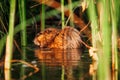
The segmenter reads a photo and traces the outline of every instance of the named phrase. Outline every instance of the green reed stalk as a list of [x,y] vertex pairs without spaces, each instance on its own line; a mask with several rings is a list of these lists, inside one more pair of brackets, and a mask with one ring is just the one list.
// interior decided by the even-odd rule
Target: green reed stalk
[[[15,16],[16,2],[16,0],[10,0],[10,10],[9,23],[9,30],[7,38],[6,47],[6,53],[5,58],[5,62],[4,66],[5,70],[8,70],[7,72],[5,71],[5,80],[10,80],[11,74],[10,75],[11,61],[12,57],[13,43],[14,29],[14,23],[15,19],[14,21]],[[8,73],[9,73],[9,74],[8,75]],[[6,74],[7,74],[7,75],[6,76]]]
[[64,15],[64,0],[61,0],[61,17],[62,25],[62,29],[63,29],[65,24]]
[[115,73],[115,70],[119,70],[118,69],[118,58],[117,45],[117,31],[118,21],[119,11],[119,7],[118,9],[119,5],[119,4],[117,0],[114,0],[114,2],[111,0],[110,5],[111,5],[110,10],[111,8],[111,16],[112,20],[111,18],[112,22],[111,20],[112,24],[112,70],[115,77],[115,79],[113,80],[118,80],[118,75],[117,71]]
[[46,67],[44,62],[43,61],[41,67],[42,65],[41,69],[42,75],[42,80],[46,80]]
[[[98,55],[99,54],[101,54],[101,47],[100,43],[101,45],[100,39],[98,33],[99,35],[98,21],[97,12],[96,14],[97,10],[96,12],[96,7],[94,3],[94,0],[89,0],[88,2],[89,4],[88,9],[88,13],[91,24],[91,28],[92,32],[91,30],[92,34],[92,44],[93,48],[97,49],[97,53],[94,53]],[[92,80],[96,80],[96,75],[95,73],[92,77]],[[91,54],[91,53],[90,52],[90,54]],[[94,63],[94,62],[93,61],[93,63]]]
[[23,0],[18,0],[19,8],[20,19],[21,27],[20,25],[21,29],[21,44],[23,55],[22,53],[22,58],[26,59],[25,58],[26,51],[24,47],[27,45],[27,40],[26,27],[26,12],[25,1]]
[[61,76],[61,80],[66,80],[64,79],[65,77],[65,67],[66,66],[62,65],[62,71]]
[[69,8],[70,14],[69,18],[70,16],[70,26],[74,27],[74,25],[72,21],[73,21],[73,13],[72,8],[73,10],[72,0],[68,0]]
[[4,37],[0,40],[0,45],[1,43],[0,48],[0,59],[3,51],[3,49],[5,44],[6,38],[6,36],[2,36]]
[[46,5],[42,4],[42,8],[41,19],[41,30],[44,30],[45,28],[45,6]]
[[19,8],[20,19],[21,27],[20,25],[21,29],[21,40],[22,54],[22,58],[25,59],[25,57],[26,51],[24,47],[27,45],[27,40],[26,27],[26,12],[25,1],[23,0],[18,0]]
[[101,0],[101,10],[103,10],[100,15],[100,20],[101,18],[100,24],[101,30],[102,28],[102,32],[103,46],[103,54],[102,52],[99,58],[98,71],[98,79],[101,80],[110,80],[111,76],[110,75],[110,62],[111,48],[111,27],[109,22],[110,18],[110,9],[109,0]]
[[88,13],[90,20],[91,24],[92,36],[92,44],[95,49],[98,45],[97,44],[98,39],[99,39],[97,34],[98,34],[99,29],[98,26],[98,19],[95,6],[94,1],[95,0],[89,0],[88,4],[89,3],[88,9]]
[[21,28],[21,44],[22,46],[26,46],[27,45],[27,41],[26,28],[26,12],[25,1],[23,0],[18,0],[19,2],[18,1],[19,7],[19,12],[20,16]]
[[94,0],[91,0],[87,3],[89,3],[89,5],[88,9],[89,15],[91,22],[92,38],[92,43],[94,48],[97,48],[97,53],[99,58],[98,63],[98,80],[110,80],[110,62],[111,46],[111,29],[109,21],[110,19],[110,14],[109,14],[110,12],[109,7],[110,9],[109,2],[110,1],[100,0],[100,2],[98,1],[100,3],[96,3],[101,5],[97,8],[101,8],[100,9],[99,13],[98,11],[99,15],[98,13],[100,24],[100,28],[102,29],[101,33],[102,31],[102,38],[103,42],[101,41],[100,40],[98,35],[98,31],[100,30],[98,27],[97,18],[98,20],[95,9]]
[[[27,40],[26,27],[26,9],[25,5],[26,1],[25,3],[26,0],[18,0],[19,8],[20,19],[21,27],[21,41],[22,55],[22,59],[25,60],[26,58],[26,51],[25,47],[27,44]],[[24,70],[24,69],[22,66],[21,69],[20,76],[23,77],[25,73]]]

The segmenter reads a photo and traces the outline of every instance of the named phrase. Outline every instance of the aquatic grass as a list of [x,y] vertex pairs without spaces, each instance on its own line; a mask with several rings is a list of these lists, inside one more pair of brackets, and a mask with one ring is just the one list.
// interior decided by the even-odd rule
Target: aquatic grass
[[42,10],[41,17],[41,28],[39,29],[44,30],[45,28],[45,6],[46,5],[42,4],[42,8],[41,12]]
[[[109,70],[111,66],[110,64],[111,58],[110,59],[111,51],[111,46],[112,48],[112,58],[113,62],[112,63],[112,67],[113,71],[118,70],[118,61],[117,44],[117,29],[119,17],[119,5],[120,5],[118,0],[115,0],[115,2],[111,0],[107,2],[107,1],[101,0],[100,4],[101,3],[102,3],[101,8],[103,10],[103,14],[101,10],[100,13],[100,17],[98,18],[99,15],[97,15],[96,8],[94,0],[89,0],[88,14],[91,22],[92,38],[92,44],[94,48],[97,48],[99,57],[99,64],[98,70],[99,68],[97,78],[100,80],[106,80],[106,78],[109,79],[109,77],[112,77],[108,74],[110,74],[110,70]],[[7,48],[8,44],[8,41],[11,42],[12,41],[13,43],[13,35],[14,35],[18,32],[22,32],[26,28],[25,26],[32,25],[34,23],[33,18],[31,18],[26,21],[25,21],[25,25],[24,24],[23,26],[24,22],[21,22],[27,19],[23,18],[24,14],[27,14],[23,11],[19,12],[21,13],[20,17],[21,21],[15,28],[12,27],[12,33],[10,29],[10,23],[9,26],[9,31],[8,35],[3,35],[1,33],[0,37],[2,35],[2,37],[0,41],[0,44],[3,44],[0,47],[0,55],[1,55],[5,44],[6,38],[7,37],[6,51],[10,49]],[[45,19],[54,15],[56,15],[61,12],[59,11],[55,10],[51,10],[53,11],[48,12],[47,11],[45,16],[39,16],[41,15],[39,14],[35,16],[37,22],[38,21],[43,17],[45,17],[42,19]],[[22,41],[28,41],[24,39],[28,36],[26,36],[25,38],[24,33],[20,33],[24,35],[22,36],[21,37],[21,41]],[[63,68],[61,78],[64,79],[64,67],[61,68]],[[102,32],[101,34],[103,41],[103,43],[99,38],[99,33]],[[11,41],[10,35],[10,31],[12,34],[12,39]],[[24,42],[22,44],[22,46],[25,46],[27,44]],[[98,26],[98,19],[100,22],[100,26]],[[117,80],[118,75],[116,75],[116,80]],[[24,49],[23,48],[23,53],[25,53]],[[73,7],[75,6],[77,5],[73,5]],[[70,16],[72,13],[70,12]],[[70,8],[69,7],[69,12],[70,10]],[[21,1],[25,2],[23,0]],[[46,13],[42,14],[44,15]],[[12,48],[11,46],[10,50]],[[104,69],[104,74],[103,72]],[[68,4],[67,6],[69,6]],[[24,6],[23,8],[25,8]],[[43,10],[45,10],[44,8]],[[45,23],[44,21],[43,23]],[[112,42],[111,40],[112,38]],[[107,6],[106,4],[107,3]],[[111,5],[113,6],[110,6]],[[42,23],[42,20],[41,21]],[[100,31],[101,30],[103,31]]]
[[[87,1],[88,5],[89,3],[87,11],[88,15],[91,25],[92,41],[92,47],[94,47],[89,50],[96,49],[97,49],[97,53],[95,50],[95,53],[91,53],[94,54],[93,57],[96,55],[102,54],[101,53],[101,47],[102,49],[101,45],[98,44],[102,44],[100,41],[99,34],[99,30],[98,19],[95,3],[94,5],[94,0],[91,0]],[[92,79],[92,80],[96,80],[96,74],[93,74]],[[96,62],[98,61],[94,62],[92,63],[98,63]],[[91,54],[90,52],[89,54]]]
[[[10,4],[11,2],[10,8],[10,12],[9,25],[9,31],[7,37],[6,50],[6,59],[5,57],[6,62],[10,62],[10,61],[12,57],[12,52],[13,42],[14,28],[14,24],[15,12],[16,4],[16,0],[11,0]],[[7,65],[4,67],[9,69],[10,68],[10,64],[8,64],[8,67]]]
[[4,35],[0,40],[0,45],[1,43],[0,48],[0,57],[1,59],[1,55],[2,55],[5,44],[6,39],[6,35]]
[[46,66],[44,62],[42,62],[41,69],[42,76],[42,80],[46,80]]
[[[0,31],[0,44],[1,42],[0,49],[0,59],[3,52],[4,45],[6,40],[4,39],[7,37],[3,38],[5,35],[6,34],[2,31]],[[1,19],[0,21],[1,23]]]
[[[68,20],[70,16],[70,26],[74,27],[74,25],[72,21],[74,20],[73,17],[73,7],[72,0],[68,0],[69,7],[70,15],[68,18]],[[67,25],[66,23],[65,25]],[[66,22],[67,24],[67,21]]]
[[28,46],[27,45],[27,34],[26,30],[27,32],[26,27],[27,29],[26,24],[26,9],[25,4],[26,2],[22,0],[20,0],[18,1],[19,7],[19,12],[20,20],[21,26],[20,24],[21,31],[20,32],[21,36],[20,34],[21,39],[21,43],[22,53],[22,59],[25,59],[26,51],[24,47]]
[[[94,48],[97,48],[97,53],[99,58],[98,63],[98,71],[97,76],[98,74],[98,80],[107,80],[111,79],[110,74],[110,67],[114,67],[114,70],[117,70],[118,68],[118,60],[117,56],[118,58],[117,51],[117,31],[118,17],[119,11],[118,9],[119,5],[117,1],[117,0],[113,2],[112,0],[108,1],[102,0],[97,1],[96,5],[95,7],[95,3],[94,0],[89,0],[91,1],[88,1],[89,6],[88,8],[88,12],[89,18],[91,22],[92,38],[92,44]],[[111,56],[111,52],[112,53],[112,57],[113,61],[111,66],[110,64],[111,58],[110,58]],[[99,34],[100,35],[101,37],[101,39],[99,38]],[[95,10],[98,10],[98,14],[96,13],[97,11]],[[116,80],[117,80],[117,74],[116,76]],[[98,22],[99,20],[99,24],[98,26]],[[100,34],[102,34],[101,36]],[[112,43],[112,47],[111,45]],[[104,70],[104,74],[103,72]],[[113,6],[110,6],[111,5]]]
[[[27,34],[26,30],[27,32],[26,27],[27,29],[26,24],[26,5],[25,7],[26,0],[18,0],[19,10],[19,14],[21,26],[20,25],[21,31],[20,30],[21,37],[20,35],[21,39],[21,46],[22,52],[21,57],[22,55],[22,60],[25,60],[26,58],[26,52],[27,54],[25,46],[26,48],[27,45]],[[21,77],[25,74],[24,70],[25,72],[25,67],[24,69],[21,65],[21,69],[20,72],[21,70],[20,75]]]
[[117,41],[117,32],[118,34],[117,30],[118,22],[119,17],[118,19],[119,13],[120,9],[119,11],[120,3],[119,4],[117,0],[114,0],[114,2],[111,0],[110,2],[111,8],[110,6],[111,15],[112,29],[112,72],[114,75],[113,79],[116,80],[118,80],[118,72],[115,70],[118,70],[118,55],[117,44],[118,46]]
[[62,27],[63,30],[65,24],[65,20],[64,17],[65,19],[64,14],[64,0],[61,0],[61,15]]
[[61,69],[62,72],[61,73],[61,80],[65,80],[65,66],[63,64],[61,67],[62,71]]
[[15,14],[16,4],[16,0],[10,0],[10,10],[9,23],[9,31],[7,36],[6,45],[6,49],[5,62],[4,66],[5,72],[5,80],[10,80],[11,75],[10,74],[11,62],[12,56],[13,50],[12,52],[13,48],[13,40],[14,32],[14,28]]
[[[111,58],[110,60],[111,50],[111,31],[110,20],[109,22],[110,18],[110,2],[108,1],[101,0],[101,7],[100,5],[101,9],[100,16],[101,22],[100,20],[100,25],[102,32],[102,38],[103,42],[102,43],[103,47],[102,48],[103,52],[99,57],[100,59],[98,65],[98,72],[99,80],[110,80],[111,79],[110,74],[110,66],[111,68],[110,64]],[[104,70],[104,74],[103,72]]]
[[[99,39],[99,38],[98,35],[95,35],[99,33],[98,18],[96,11],[97,13],[95,5],[93,0],[89,0],[88,3],[89,4],[88,9],[88,14],[90,21],[91,25],[92,37],[92,46],[95,48],[97,48],[97,43]],[[98,38],[96,38],[97,36]]]
[[27,41],[26,28],[26,9],[25,4],[26,2],[22,0],[20,0],[18,1],[19,7],[19,11],[20,19],[21,27],[20,25],[21,29],[21,46],[26,46],[27,45]]

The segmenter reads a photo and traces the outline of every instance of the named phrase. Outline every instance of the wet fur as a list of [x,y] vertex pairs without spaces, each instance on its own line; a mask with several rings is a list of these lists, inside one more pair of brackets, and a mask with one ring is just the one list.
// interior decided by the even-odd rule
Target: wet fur
[[34,40],[34,43],[42,48],[44,47],[51,48],[56,48],[65,49],[72,48],[70,49],[75,48],[80,48],[80,46],[81,42],[80,44],[81,39],[79,35],[79,31],[74,28],[70,27],[65,27],[65,28],[61,30],[54,28],[49,28],[45,29],[45,31],[38,33]]

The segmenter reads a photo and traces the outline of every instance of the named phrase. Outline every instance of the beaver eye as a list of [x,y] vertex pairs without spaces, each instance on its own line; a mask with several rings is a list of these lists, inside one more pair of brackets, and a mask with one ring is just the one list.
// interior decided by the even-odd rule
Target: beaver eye
[[48,30],[48,33],[53,32],[50,30]]
[[43,32],[39,32],[39,36],[41,34],[43,34]]
[[37,37],[43,33],[41,32],[37,34],[36,37]]
[[45,33],[49,33],[53,31],[50,30],[46,30]]

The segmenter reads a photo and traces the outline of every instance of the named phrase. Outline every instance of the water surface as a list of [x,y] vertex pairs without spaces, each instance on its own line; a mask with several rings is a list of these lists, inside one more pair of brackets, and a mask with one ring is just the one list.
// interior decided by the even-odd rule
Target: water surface
[[[88,52],[82,52],[82,50],[80,49],[68,49],[64,50],[58,49],[49,49],[47,48],[43,49],[37,48],[33,50],[34,49],[30,49],[26,48],[26,53],[27,51],[26,58],[23,59],[25,60],[19,60],[17,61],[13,60],[11,72],[11,80],[92,80],[96,73],[97,65],[97,63],[93,62],[92,61],[91,56],[90,58]],[[2,67],[0,74],[0,80],[4,80],[5,79],[4,77],[6,74],[5,75]]]

